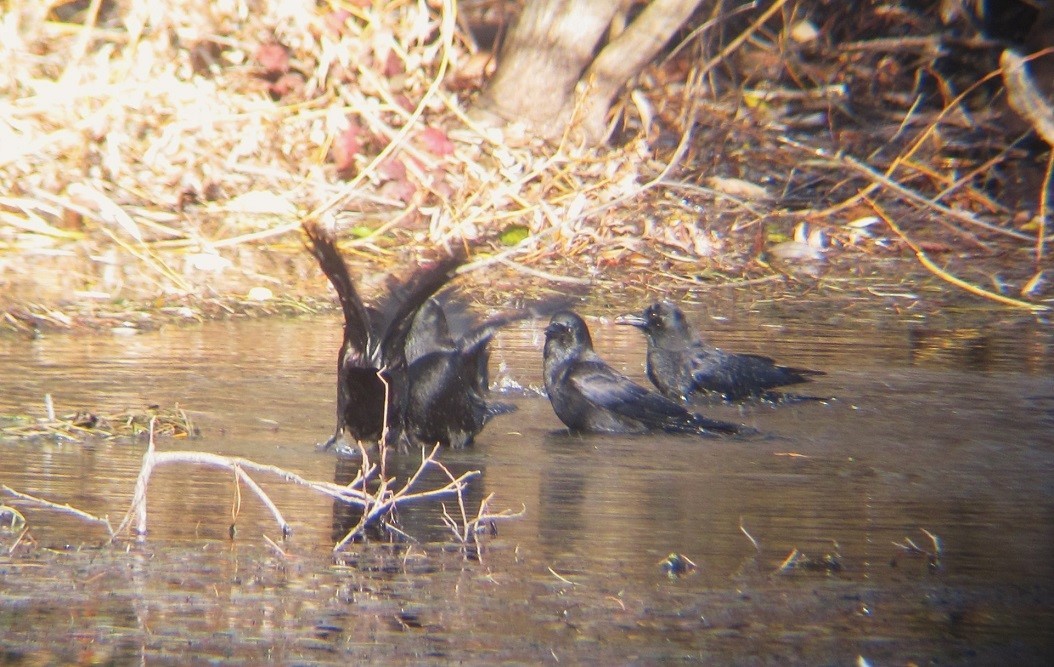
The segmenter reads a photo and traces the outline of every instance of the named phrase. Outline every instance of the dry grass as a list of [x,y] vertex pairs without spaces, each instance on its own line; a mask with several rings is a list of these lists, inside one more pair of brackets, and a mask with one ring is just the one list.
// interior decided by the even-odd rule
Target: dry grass
[[[362,237],[356,245],[381,262],[385,256],[383,232],[407,234],[422,245],[476,238],[508,221],[527,221],[533,229],[580,218],[576,211],[626,193],[637,177],[631,160],[576,164],[572,175],[566,154],[538,158],[529,144],[512,147],[499,133],[477,133],[465,123],[463,100],[442,85],[472,56],[455,36],[452,4],[434,11],[422,3],[399,1],[363,8],[335,3],[328,7],[298,2],[194,2],[167,4],[134,0],[120,4],[106,24],[93,26],[47,20],[46,3],[18,3],[4,16],[5,102],[0,170],[13,187],[1,200],[6,248],[62,251],[71,242],[102,236],[167,291],[191,290],[186,274],[224,267],[227,249],[248,242],[273,241],[296,229],[304,216],[332,216]],[[273,100],[272,71],[258,61],[261,48],[275,41],[287,46],[292,91]],[[348,140],[349,128],[359,128],[362,145],[339,174],[334,145]],[[214,62],[195,69],[196,53],[218,48]]]
[[190,417],[178,405],[172,408],[151,406],[143,410],[125,410],[111,413],[84,411],[61,415],[57,414],[50,395],[45,395],[43,416],[19,415],[0,415],[0,439],[41,440],[46,439],[69,442],[82,442],[88,440],[123,438],[141,439],[147,436],[153,428],[153,435],[183,439],[194,438],[199,434]]
[[[1038,248],[1031,272],[1026,261],[1011,289],[1026,300],[1041,297],[1045,207],[1038,220],[984,193],[971,178],[1012,158],[946,161],[953,130],[978,121],[956,97],[936,114],[907,99],[902,109],[887,107],[892,139],[852,146],[830,141],[820,126],[812,143],[793,132],[796,123],[846,108],[850,93],[839,72],[862,78],[879,74],[880,50],[895,51],[904,43],[861,44],[844,53],[802,40],[803,3],[777,2],[782,14],[763,22],[762,11],[707,21],[681,49],[643,75],[618,112],[628,131],[624,145],[597,153],[570,145],[542,146],[514,127],[498,130],[475,127],[465,114],[488,60],[477,51],[452,0],[412,2],[194,0],[169,4],[147,0],[93,1],[86,12],[64,21],[57,18],[65,3],[9,0],[0,30],[0,181],[11,185],[0,192],[0,280],[58,287],[52,298],[96,303],[243,294],[252,286],[283,294],[325,284],[301,254],[297,229],[304,218],[319,218],[348,230],[347,253],[383,272],[452,243],[470,242],[477,247],[474,268],[495,267],[543,281],[589,282],[614,265],[626,272],[623,282],[705,289],[709,284],[751,284],[781,276],[758,253],[787,241],[778,253],[823,253],[835,247],[870,254],[904,250],[900,237],[868,224],[867,196],[914,223],[941,226],[949,237],[994,253],[1000,243]],[[779,193],[811,179],[823,187],[811,203],[788,208]],[[777,85],[780,58],[798,86]],[[740,74],[733,88],[714,77],[733,68]],[[774,63],[778,74],[767,82],[755,72]],[[718,38],[732,19],[743,21],[737,33]],[[29,270],[12,258],[31,257]],[[816,61],[830,70],[817,76]]]

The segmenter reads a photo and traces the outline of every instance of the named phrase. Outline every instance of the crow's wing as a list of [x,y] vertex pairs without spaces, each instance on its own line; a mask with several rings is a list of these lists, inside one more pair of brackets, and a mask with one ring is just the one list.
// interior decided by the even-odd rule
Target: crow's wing
[[650,391],[615,371],[601,360],[579,362],[572,368],[567,377],[568,381],[589,403],[617,414],[649,424],[665,424],[672,419],[686,418],[691,415],[680,405],[655,392]]
[[344,334],[340,357],[338,364],[349,362],[355,365],[365,365],[369,356],[369,341],[370,317],[355,287],[343,257],[337,248],[334,238],[315,224],[305,223],[303,228],[309,240],[308,249],[315,258],[337,293],[341,304],[344,318]]
[[419,270],[413,274],[405,284],[405,291],[396,299],[385,305],[384,322],[384,331],[380,344],[380,357],[385,366],[405,364],[405,346],[416,313],[426,302],[433,295],[452,279],[458,266],[463,263],[465,258],[462,251],[443,259],[431,266]]
[[450,333],[448,322],[443,307],[433,298],[429,298],[423,303],[414,316],[407,338],[405,346],[405,354],[407,362],[412,364],[416,360],[429,354],[439,352],[446,353],[456,351],[456,345]]
[[694,360],[693,375],[697,388],[708,391],[716,391],[733,398],[737,398],[758,393],[771,388],[807,382],[812,375],[822,375],[824,372],[780,366],[770,357],[753,354],[732,354],[716,350],[705,356],[697,355]]

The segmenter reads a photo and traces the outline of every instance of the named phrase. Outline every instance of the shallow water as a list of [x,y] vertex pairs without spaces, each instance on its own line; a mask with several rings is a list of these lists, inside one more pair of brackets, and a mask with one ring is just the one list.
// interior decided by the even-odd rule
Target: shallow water
[[[255,499],[243,493],[235,539],[228,538],[235,489],[228,473],[198,468],[160,469],[150,487],[148,538],[107,547],[102,529],[1,496],[28,517],[31,540],[8,554],[11,536],[0,532],[0,662],[277,661],[308,664],[366,659],[399,662],[536,662],[816,664],[982,663],[1047,664],[1054,649],[1054,365],[1052,332],[1026,320],[929,331],[895,321],[853,323],[755,315],[708,323],[715,341],[729,349],[767,352],[783,361],[829,372],[801,393],[838,397],[833,402],[707,408],[707,414],[742,421],[770,435],[753,441],[672,437],[579,437],[566,434],[540,393],[540,323],[525,323],[499,335],[491,368],[497,382],[526,389],[506,395],[520,410],[494,420],[471,449],[440,454],[451,471],[480,470],[465,499],[470,513],[492,492],[492,510],[525,508],[524,517],[499,524],[477,558],[458,550],[435,502],[401,508],[398,525],[413,538],[401,544],[357,543],[336,559],[330,551],[348,522],[328,501],[301,488],[258,477],[294,528],[287,542]],[[50,392],[60,413],[179,405],[190,412],[203,437],[189,441],[159,440],[159,450],[192,449],[245,457],[326,481],[348,474],[348,464],[312,447],[331,433],[339,324],[333,316],[306,319],[221,322],[129,336],[46,336],[38,340],[0,337],[0,414],[42,413],[42,396]],[[118,520],[127,508],[143,451],[142,443],[0,443],[0,484]],[[616,366],[643,380],[640,334],[593,318],[590,322],[599,351]],[[939,537],[942,550],[938,567],[893,545],[906,539],[932,550],[923,528]],[[683,554],[699,565],[689,576],[669,578],[659,564],[671,551]],[[816,561],[829,554],[840,567],[779,570],[794,548]],[[391,462],[403,477],[414,468],[412,455]],[[263,534],[282,544],[283,554],[267,544]]]

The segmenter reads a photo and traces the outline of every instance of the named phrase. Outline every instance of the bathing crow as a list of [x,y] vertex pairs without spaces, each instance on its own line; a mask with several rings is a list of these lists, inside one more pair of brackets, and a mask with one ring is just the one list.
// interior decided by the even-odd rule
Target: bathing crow
[[692,333],[681,310],[674,304],[664,301],[653,304],[644,310],[642,315],[625,315],[617,319],[617,323],[635,326],[644,332],[648,344],[646,368],[648,377],[661,392],[670,398],[686,400],[693,394],[717,394],[727,401],[735,401],[751,397],[764,397],[771,388],[807,382],[812,376],[825,375],[822,371],[782,366],[765,356],[729,353],[710,345]]
[[[433,297],[424,303],[415,316],[406,345],[409,381],[409,396],[406,415],[407,435],[416,442],[461,447],[471,444],[475,437],[492,417],[515,410],[515,406],[486,400],[489,390],[489,343],[499,328],[514,321],[530,315],[526,310],[490,319],[456,335],[452,334],[443,305]],[[456,306],[451,300],[445,299],[447,305]]]
[[456,269],[465,259],[462,253],[450,256],[413,274],[406,283],[393,290],[377,308],[366,308],[358,294],[345,263],[331,235],[314,224],[305,223],[304,228],[310,242],[308,247],[338,294],[344,317],[343,339],[338,358],[337,426],[333,436],[324,444],[327,448],[338,442],[344,434],[355,441],[375,442],[384,437],[387,442],[396,442],[403,432],[409,391],[409,383],[405,353],[407,337],[415,314],[424,303],[453,277]]
[[554,315],[545,331],[544,361],[543,366],[545,388],[555,412],[562,422],[574,431],[600,433],[640,433],[654,431],[708,435],[716,433],[738,433],[745,429],[739,425],[709,419],[689,411],[682,405],[635,383],[609,366],[595,353],[587,326],[577,314],[563,310]]

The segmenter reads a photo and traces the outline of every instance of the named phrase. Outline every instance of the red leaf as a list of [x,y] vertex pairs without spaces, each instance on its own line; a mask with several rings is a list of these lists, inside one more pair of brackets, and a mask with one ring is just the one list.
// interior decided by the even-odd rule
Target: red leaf
[[360,138],[362,128],[353,122],[349,122],[348,127],[334,139],[331,149],[331,154],[335,165],[341,173],[348,171],[353,167],[355,156],[361,151],[362,145]]
[[333,32],[337,34],[342,34],[345,30],[345,24],[347,20],[352,14],[346,10],[337,10],[331,12],[326,15],[324,21],[327,27]]
[[289,51],[287,47],[277,42],[268,42],[260,45],[255,52],[254,57],[259,64],[270,74],[282,74],[288,72],[290,68],[289,57]]
[[304,87],[304,80],[302,75],[297,72],[292,72],[281,75],[275,82],[270,85],[268,90],[274,99],[281,99],[292,93],[298,93],[303,91]]
[[389,77],[389,78],[404,72],[404,65],[402,60],[394,50],[389,51],[384,65],[383,72],[384,76]]
[[388,158],[378,166],[379,173],[386,179],[391,180],[401,180],[406,178],[407,171],[404,163],[397,158]]
[[436,128],[428,127],[420,133],[419,138],[422,142],[426,150],[436,155],[445,156],[452,154],[454,151],[454,145],[447,136],[446,133]]

